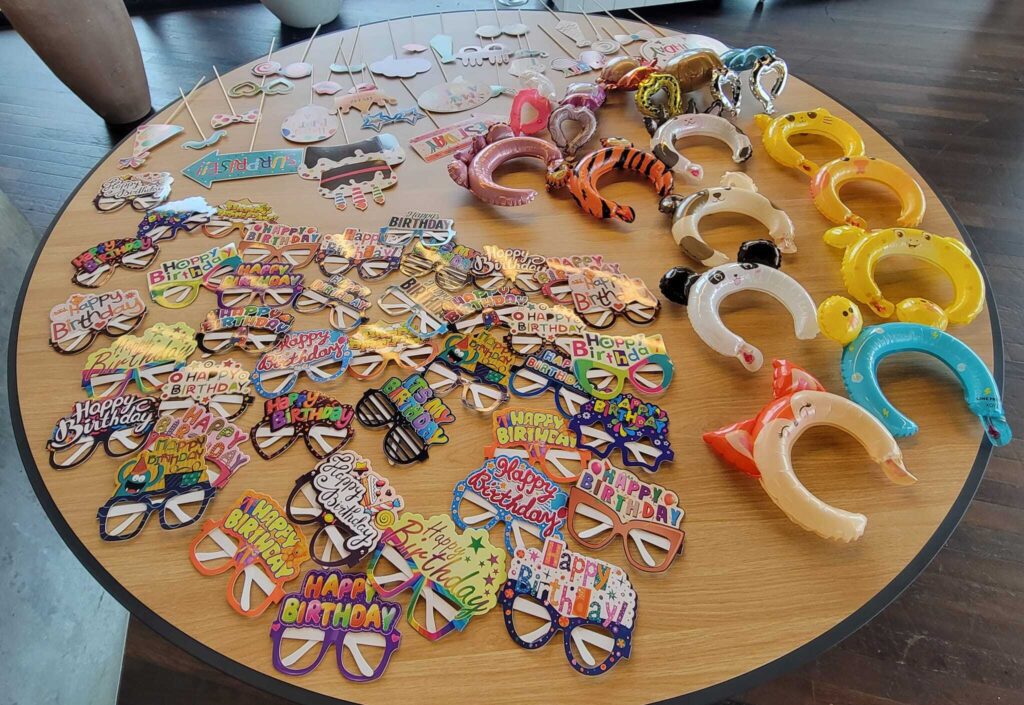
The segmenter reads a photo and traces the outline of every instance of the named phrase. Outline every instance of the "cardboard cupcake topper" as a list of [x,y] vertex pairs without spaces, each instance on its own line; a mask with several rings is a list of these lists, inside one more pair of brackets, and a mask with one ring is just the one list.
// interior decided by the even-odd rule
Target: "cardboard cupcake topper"
[[568,496],[557,484],[523,458],[503,455],[484,460],[483,465],[454,486],[451,512],[457,526],[462,529],[473,527],[489,530],[499,522],[505,524],[505,548],[510,553],[528,543],[540,546],[549,537],[562,538],[562,528],[566,520]]
[[[448,515],[438,515],[427,518],[415,513],[407,512],[400,515],[397,523],[385,531],[380,544],[368,563],[367,578],[382,597],[390,599],[411,588],[412,597],[406,611],[408,623],[425,638],[435,642],[456,630],[463,631],[474,616],[485,614],[497,604],[497,592],[505,572],[505,552],[491,544],[486,531],[472,528],[460,533]],[[416,607],[419,599],[425,602],[426,618],[421,624]]]
[[278,221],[278,215],[268,203],[260,202],[255,202],[247,199],[229,200],[215,207],[215,212],[208,223],[203,225],[204,234],[212,238],[219,238],[224,237],[236,231],[244,231],[249,224],[259,221],[274,222]]
[[415,242],[411,250],[403,254],[400,265],[401,272],[408,276],[421,277],[433,274],[436,284],[446,291],[457,291],[470,283],[472,270],[480,254],[476,249],[452,241],[436,246],[429,246],[420,241]]
[[144,450],[121,465],[116,473],[114,494],[97,512],[101,540],[118,541],[131,539],[141,532],[152,514],[158,514],[161,528],[168,530],[183,528],[199,520],[216,492],[207,474],[206,450],[203,441],[198,438],[185,439],[153,434]]
[[284,597],[284,585],[299,577],[300,567],[309,557],[301,531],[287,519],[284,509],[272,497],[247,489],[220,521],[207,521],[191,543],[189,557],[195,569],[205,577],[231,572],[226,588],[227,602],[239,615],[256,618]]
[[56,305],[50,311],[50,345],[58,352],[70,354],[80,352],[89,347],[99,333],[112,337],[117,337],[131,332],[139,326],[147,313],[145,304],[138,290],[117,290],[97,294],[71,294],[66,301]]
[[403,247],[385,244],[380,233],[353,228],[346,228],[342,233],[325,234],[315,258],[322,272],[329,276],[345,273],[354,268],[361,279],[374,280],[382,278],[399,268]]
[[385,244],[397,246],[405,246],[413,240],[418,238],[423,245],[429,247],[440,247],[447,244],[455,237],[454,220],[449,218],[443,218],[439,213],[430,213],[410,211],[403,215],[390,217],[387,225],[381,228],[381,235]]
[[276,346],[283,335],[290,331],[294,322],[294,315],[272,307],[251,305],[215,309],[210,311],[205,318],[196,337],[198,347],[207,355],[221,354],[236,349],[252,352],[264,352]]
[[576,481],[582,469],[590,460],[590,452],[576,447],[576,435],[569,429],[566,419],[558,413],[519,407],[494,412],[492,419],[492,432],[493,444],[485,449],[485,454],[489,457],[500,455],[515,456],[528,459],[531,464],[541,470],[554,482],[569,483]]
[[290,392],[303,372],[310,381],[317,383],[329,382],[341,376],[347,367],[352,354],[348,347],[348,338],[338,330],[314,329],[286,333],[275,348],[264,353],[257,361],[252,376],[253,386],[259,394],[265,397],[276,397]]
[[183,308],[194,302],[198,296],[201,287],[213,289],[223,275],[234,270],[241,261],[236,244],[230,243],[222,247],[215,246],[206,252],[182,259],[165,261],[156,269],[147,273],[147,282],[150,298],[160,306],[174,309]]
[[144,211],[154,207],[165,201],[170,195],[173,178],[169,172],[143,172],[135,174],[125,174],[108,179],[102,183],[99,191],[93,202],[98,211],[111,213],[129,203],[134,210]]
[[413,374],[403,380],[397,377],[391,377],[378,389],[368,389],[356,405],[356,415],[360,423],[370,428],[388,428],[383,443],[384,452],[390,463],[407,464],[427,460],[429,446],[447,444],[449,438],[443,427],[455,421],[455,416],[444,402],[435,396],[433,391],[421,375]]
[[375,379],[383,373],[391,361],[409,373],[430,363],[438,352],[436,344],[424,341],[403,322],[390,323],[378,321],[359,328],[349,337],[349,346],[353,353],[348,370],[350,375],[363,380]]
[[175,239],[180,231],[190,232],[203,225],[207,224],[216,212],[202,197],[191,197],[157,206],[148,210],[137,226],[137,236],[148,236],[154,242]]
[[301,313],[314,313],[329,307],[331,325],[339,331],[348,332],[369,320],[364,313],[371,307],[369,288],[352,280],[341,274],[335,274],[326,280],[318,278],[304,288],[292,306]]
[[[550,537],[542,549],[530,548],[517,549],[511,561],[507,581],[501,589],[501,602],[508,634],[522,648],[535,649],[547,644],[558,630],[562,630],[564,650],[570,666],[583,675],[593,676],[605,673],[621,660],[630,657],[632,636],[637,610],[637,596],[626,573],[620,567],[569,550],[564,542]],[[516,613],[531,616],[530,632],[525,634],[517,627]],[[537,618],[547,621],[547,628],[534,628]]]
[[643,481],[631,472],[614,467],[608,460],[593,460],[582,473],[569,495],[569,531],[580,544],[589,550],[601,550],[617,537],[621,538],[627,559],[634,568],[647,572],[662,572],[668,569],[677,555],[682,554],[685,532],[680,528],[684,513],[676,493],[661,486]]
[[319,188],[320,196],[334,200],[336,209],[344,211],[347,207],[350,199],[357,210],[365,210],[367,206],[367,195],[377,204],[382,206],[385,201],[383,191],[396,185],[399,179],[382,153],[371,153],[366,155],[349,157],[333,163],[331,167],[323,170],[320,175]]
[[597,399],[584,404],[578,414],[569,419],[569,426],[576,434],[578,447],[588,450],[599,458],[608,458],[614,450],[619,449],[624,464],[628,467],[640,467],[650,472],[656,472],[662,463],[673,460],[674,454],[668,436],[668,414],[656,405],[636,398],[629,394],[623,394],[609,400]]
[[196,348],[195,331],[185,323],[166,324],[158,322],[146,330],[141,336],[125,335],[114,340],[108,347],[97,349],[89,354],[82,372],[82,384],[90,398],[108,397],[123,392],[133,380],[141,392],[150,393],[160,388],[170,372],[183,364]]
[[395,524],[405,502],[387,479],[373,470],[368,459],[346,449],[323,460],[312,471],[298,477],[286,505],[289,519],[300,525],[313,524],[317,527],[309,542],[311,557],[320,565],[327,567],[356,565],[377,547],[383,530]]
[[298,390],[267,400],[264,404],[264,415],[262,420],[250,429],[250,439],[257,453],[266,460],[271,460],[286,451],[301,435],[309,452],[319,459],[323,459],[341,450],[351,438],[354,432],[351,423],[354,412],[352,405],[343,404],[334,398],[314,391]]
[[120,238],[101,242],[78,255],[70,261],[75,270],[72,279],[73,283],[90,288],[100,287],[111,276],[117,267],[122,266],[128,269],[140,270],[148,268],[159,252],[159,246],[147,236]]
[[212,287],[217,295],[218,306],[222,308],[230,308],[255,304],[274,307],[290,305],[302,290],[303,274],[294,272],[294,265],[273,261],[268,263],[240,263],[233,271],[226,274]]
[[308,226],[292,226],[275,222],[257,221],[247,225],[239,247],[239,253],[245,263],[256,263],[279,261],[292,265],[296,269],[304,267],[313,259],[322,236],[316,227]]
[[155,435],[185,439],[201,439],[205,445],[206,461],[213,466],[208,468],[207,475],[212,486],[216,489],[222,488],[239,469],[249,462],[250,456],[239,446],[248,440],[248,434],[219,414],[211,411],[201,404],[196,403],[177,414],[164,414],[156,422],[153,431]]
[[162,414],[190,408],[196,402],[230,421],[239,418],[253,401],[250,391],[250,373],[237,361],[230,359],[219,361],[211,359],[194,360],[170,373],[162,388],[159,408]]
[[157,407],[154,398],[125,394],[101,400],[79,400],[74,403],[69,414],[58,420],[46,445],[50,464],[55,469],[69,469],[77,466],[88,460],[98,446],[102,445],[108,456],[118,457],[137,451],[145,443],[157,419]]
[[[382,676],[401,642],[401,634],[397,628],[402,612],[400,604],[380,600],[362,573],[345,573],[332,568],[326,571],[310,570],[303,576],[301,590],[284,595],[277,617],[270,627],[274,666],[279,672],[292,676],[305,675],[319,667],[332,644],[335,648],[337,668],[346,680],[360,682],[376,680]],[[311,650],[314,656],[305,657]]]
[[509,389],[514,395],[524,398],[530,398],[540,395],[549,390],[554,394],[556,408],[562,416],[568,418],[574,416],[584,404],[593,399],[580,385],[575,375],[570,356],[560,347],[545,345],[536,352],[527,354],[522,362],[514,367],[511,373]]
[[595,333],[587,333],[582,336],[568,341],[568,349],[573,361],[575,376],[586,393],[598,399],[610,399],[620,394],[627,379],[639,391],[645,394],[661,394],[671,383],[674,368],[661,335],[648,336],[643,334],[628,336],[613,336]]

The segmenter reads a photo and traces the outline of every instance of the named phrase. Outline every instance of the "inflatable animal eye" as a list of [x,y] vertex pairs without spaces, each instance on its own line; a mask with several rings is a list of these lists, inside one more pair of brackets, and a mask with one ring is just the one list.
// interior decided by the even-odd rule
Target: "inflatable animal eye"
[[[661,279],[661,292],[670,300],[686,306],[689,319],[695,331],[704,343],[720,354],[738,359],[748,371],[757,371],[763,364],[763,353],[726,327],[718,313],[722,300],[739,291],[759,291],[772,296],[786,307],[793,317],[795,334],[798,339],[808,340],[818,336],[818,326],[814,303],[809,294],[796,280],[774,267],[754,262],[742,262],[744,249],[741,248],[741,261],[722,265],[700,275],[686,268],[673,268]],[[757,243],[760,247],[776,249],[773,243],[763,240],[744,244],[748,246]]]
[[[972,322],[984,308],[985,294],[984,280],[966,245],[958,239],[932,234],[919,229],[897,228],[869,231],[854,226],[840,226],[827,230],[823,239],[830,245],[845,250],[841,267],[844,284],[853,298],[869,307],[881,318],[891,318],[894,312],[901,321],[933,326],[944,330],[949,323],[962,325]],[[945,308],[920,297],[908,298],[895,305],[884,296],[874,278],[874,270],[880,261],[892,255],[903,255],[930,262],[944,272],[954,284],[954,300]]]
[[531,157],[543,160],[550,170],[561,161],[561,154],[555,146],[542,139],[525,136],[514,137],[508,125],[498,124],[490,127],[486,137],[478,136],[470,146],[456,153],[448,166],[448,173],[452,180],[471,191],[477,198],[492,205],[509,206],[520,206],[532,202],[538,193],[530,189],[515,189],[502,186],[496,183],[493,178],[494,171],[507,161],[519,157]]
[[795,443],[806,430],[814,426],[827,425],[842,429],[857,438],[873,461],[881,465],[889,480],[900,485],[911,485],[917,479],[905,469],[900,449],[892,435],[872,415],[856,404],[840,396],[826,392],[820,383],[806,371],[784,360],[775,360],[773,364],[773,399],[753,418],[704,434],[703,439],[719,455],[742,471],[759,479],[763,488],[776,505],[796,524],[827,539],[847,542],[859,539],[865,531],[868,517],[829,505],[814,495],[800,482],[792,467],[791,452]]
[[[1012,438],[1012,431],[1008,424],[996,383],[982,360],[963,342],[943,330],[914,323],[888,323],[864,328],[844,347],[841,362],[841,373],[850,399],[869,411],[897,438],[917,434],[918,426],[890,403],[880,388],[876,369],[887,356],[902,352],[921,352],[935,357],[952,370],[962,385],[967,406],[980,420],[990,442],[996,446],[1006,445]],[[845,339],[833,336],[833,331],[842,330],[842,323],[835,320],[836,312],[846,309],[856,309],[856,304],[842,297],[832,297],[819,307],[819,321],[823,331],[841,342]]]
[[[785,61],[777,57],[773,48],[765,45],[757,45],[744,49],[732,49],[720,55],[723,63],[729,70],[738,73],[750,70],[749,82],[750,90],[768,114],[774,113],[774,101],[784,90],[788,77],[788,67]],[[770,88],[766,89],[762,84],[762,78],[774,73],[775,79]]]
[[856,180],[867,180],[879,182],[887,186],[899,196],[901,203],[901,212],[896,221],[897,225],[907,228],[917,226],[924,217],[926,204],[924,194],[919,184],[904,170],[892,163],[872,157],[838,158],[822,166],[811,182],[810,193],[819,212],[830,221],[839,224],[847,224],[862,228],[867,228],[866,221],[843,204],[839,197],[839,192],[846,183]]
[[791,136],[809,134],[823,137],[837,144],[843,151],[845,157],[862,156],[866,150],[862,137],[849,123],[832,115],[824,107],[812,111],[788,113],[773,119],[767,115],[759,115],[755,117],[755,125],[762,130],[762,141],[769,156],[784,166],[796,169],[810,176],[817,174],[820,168],[818,164],[808,159],[788,142]]
[[617,203],[601,196],[597,185],[601,177],[614,170],[625,170],[643,174],[654,186],[658,195],[664,197],[672,191],[674,182],[672,171],[653,154],[633,147],[631,143],[620,138],[602,138],[602,148],[583,156],[570,171],[563,162],[548,170],[548,185],[551,189],[567,186],[575,202],[585,213],[601,219],[613,218],[631,224],[635,219],[635,211],[632,207]]
[[686,255],[706,266],[713,267],[729,262],[729,257],[720,251],[713,249],[701,236],[699,225],[703,217],[714,213],[733,212],[743,214],[761,222],[768,230],[770,236],[783,253],[796,253],[794,226],[787,214],[774,206],[769,199],[757,192],[754,182],[745,174],[737,172],[726,172],[722,179],[720,187],[702,190],[686,197],[674,195],[662,199],[660,209],[663,213],[672,214],[672,236]]
[[659,127],[650,119],[645,121],[649,130],[654,128],[651,143],[651,151],[687,183],[695,185],[703,180],[703,168],[698,164],[692,162],[676,149],[675,143],[680,139],[699,136],[715,138],[723,142],[731,148],[733,161],[738,164],[743,163],[752,156],[752,147],[750,141],[742,130],[726,119],[719,116],[708,114],[688,114],[674,117],[665,122]]

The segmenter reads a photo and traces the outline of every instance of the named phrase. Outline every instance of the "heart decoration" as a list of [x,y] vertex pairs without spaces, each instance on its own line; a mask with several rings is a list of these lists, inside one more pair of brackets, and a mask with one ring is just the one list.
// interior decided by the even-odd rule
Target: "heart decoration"
[[263,92],[267,95],[289,94],[294,88],[294,84],[286,78],[279,78],[274,79],[266,84],[263,88]]
[[[552,141],[562,150],[563,154],[572,155],[584,144],[592,138],[597,128],[597,120],[593,111],[588,107],[563,104],[557,108],[551,113],[548,123],[548,128]],[[566,123],[574,123],[579,126],[576,133],[571,139],[566,137],[564,128]]]
[[259,95],[261,91],[260,85],[250,80],[245,80],[231,87],[228,92],[231,97],[241,98],[244,97],[253,97]]

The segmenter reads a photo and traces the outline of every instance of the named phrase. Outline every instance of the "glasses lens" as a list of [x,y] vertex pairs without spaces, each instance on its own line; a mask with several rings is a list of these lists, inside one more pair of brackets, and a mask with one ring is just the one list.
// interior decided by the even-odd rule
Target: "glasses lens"
[[346,445],[351,438],[353,432],[348,425],[340,428],[332,424],[316,424],[310,427],[306,435],[307,446],[312,454],[319,459],[323,459],[336,452]]
[[560,386],[555,394],[555,398],[556,408],[564,417],[569,418],[578,414],[581,407],[592,399],[566,386]]
[[267,609],[277,598],[280,593],[278,586],[266,572],[262,565],[257,562],[244,567],[232,582],[232,596],[243,613],[248,616],[257,616]]
[[436,355],[436,351],[434,347],[429,345],[422,346],[405,350],[400,353],[397,361],[400,367],[408,369],[417,369],[430,363]]
[[105,447],[107,454],[113,457],[118,457],[126,455],[136,451],[141,448],[148,436],[148,434],[141,435],[133,433],[133,429],[127,428],[118,430],[110,434],[106,440]]
[[367,569],[368,577],[375,587],[379,590],[382,597],[389,598],[398,594],[421,578],[420,574],[400,552],[396,547],[385,541],[378,545],[378,549],[371,559]]
[[228,308],[247,305],[251,303],[255,300],[257,295],[255,291],[245,288],[232,287],[218,291],[218,299],[219,305],[223,308]]
[[391,461],[398,464],[408,464],[425,460],[428,456],[427,444],[423,440],[411,427],[404,423],[399,423],[387,431],[384,440],[384,452]]
[[360,263],[357,268],[360,277],[367,280],[375,280],[383,278],[396,269],[398,264],[395,260],[389,259],[369,259]]
[[645,363],[631,369],[629,376],[631,382],[640,391],[651,394],[660,393],[667,386],[671,373],[662,355],[652,358]]
[[350,374],[358,379],[369,379],[374,378],[384,371],[386,367],[386,360],[381,354],[374,352],[362,354],[354,354],[350,360],[348,370]]
[[118,394],[132,377],[132,370],[103,370],[88,373],[83,386],[87,386],[88,395],[92,398],[106,398]]
[[86,461],[92,454],[95,449],[97,441],[94,436],[83,436],[68,446],[56,446],[51,443],[49,447],[51,466],[58,469],[72,468]]
[[294,426],[288,425],[271,431],[270,422],[266,421],[254,426],[251,432],[251,440],[256,451],[264,459],[269,460],[281,454],[293,444],[296,438],[296,432]]
[[565,640],[568,652],[572,653],[573,659],[572,664],[577,670],[586,671],[597,669],[606,664],[613,655],[615,640],[609,628],[600,624],[588,623],[582,623],[565,633]]
[[556,630],[549,607],[530,595],[517,594],[511,603],[511,617],[506,617],[506,626],[517,638],[523,645],[529,648],[536,648],[548,642]]
[[464,608],[454,596],[432,581],[424,581],[408,607],[408,622],[421,634],[431,640],[439,639],[456,629],[464,627],[470,616],[464,612]]
[[156,291],[153,291],[153,298],[156,303],[167,308],[182,308],[192,303],[198,297],[199,285],[199,281],[194,282],[180,283],[171,284]]
[[336,303],[331,307],[330,316],[330,320],[331,324],[334,328],[343,332],[351,331],[360,325],[366,320],[363,316],[361,312],[346,305],[340,303]]
[[325,639],[325,632],[314,627],[297,627],[274,625],[279,626],[278,630],[273,632],[275,665],[286,674],[293,675],[303,675],[313,670],[318,666],[329,646]]
[[163,526],[168,529],[175,529],[190,525],[198,520],[202,515],[209,501],[212,497],[213,491],[209,486],[197,486],[193,488],[183,490],[168,497],[161,506],[161,521]]
[[236,419],[244,413],[253,399],[252,395],[237,393],[226,393],[212,396],[208,402],[209,408],[229,421]]
[[261,244],[247,243],[243,243],[243,246],[239,249],[242,260],[246,263],[259,263],[268,260],[276,254],[275,251]]
[[301,313],[314,313],[320,311],[326,306],[328,302],[327,298],[318,292],[308,289],[302,291],[296,299],[293,305],[294,309]]
[[467,489],[460,499],[453,504],[451,513],[461,528],[488,528],[493,525],[497,516],[497,511],[494,505],[475,492]]
[[600,330],[609,328],[615,323],[615,314],[611,309],[607,310],[579,314],[581,319],[591,328]]
[[509,390],[517,396],[529,398],[543,393],[548,387],[550,383],[548,379],[526,368],[519,368],[512,373],[509,383]]
[[148,503],[131,497],[121,497],[111,500],[100,512],[100,524],[101,538],[109,541],[126,540],[136,536],[143,528],[151,510]]
[[464,388],[463,399],[465,404],[476,411],[485,412],[490,412],[501,406],[508,398],[506,390],[500,386],[478,382],[472,382]]
[[321,271],[327,276],[333,276],[336,274],[342,274],[351,269],[354,263],[350,258],[338,255],[327,255],[318,260],[318,265]]
[[215,526],[209,531],[204,533],[192,549],[193,562],[198,571],[206,575],[213,575],[222,573],[235,565],[234,559],[238,549],[237,540],[226,534],[219,526]]
[[675,542],[668,537],[642,528],[632,528],[627,533],[626,549],[631,563],[639,568],[649,570],[658,570],[668,565],[675,556]]
[[326,567],[332,567],[344,565],[352,565],[360,561],[367,551],[353,552],[346,545],[346,541],[353,533],[339,523],[325,525],[318,529],[311,540],[310,549],[311,557],[319,564]]
[[599,549],[607,545],[614,535],[615,522],[613,518],[600,509],[579,498],[579,492],[574,487],[572,502],[574,502],[570,518],[570,529],[574,538],[584,546],[590,549]]
[[378,390],[367,390],[356,406],[356,418],[364,425],[371,428],[378,428],[391,424],[397,413],[397,409],[388,397]]
[[339,659],[339,669],[346,678],[357,681],[371,680],[380,676],[386,668],[391,655],[399,643],[390,641],[391,636],[397,636],[397,631],[390,636],[370,631],[349,631],[344,633],[341,641],[336,647]]

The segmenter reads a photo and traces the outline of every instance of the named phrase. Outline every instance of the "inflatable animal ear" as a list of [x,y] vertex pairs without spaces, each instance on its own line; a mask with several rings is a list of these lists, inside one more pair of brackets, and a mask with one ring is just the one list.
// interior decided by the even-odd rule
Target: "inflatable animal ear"
[[691,287],[700,275],[687,267],[674,267],[664,274],[659,283],[660,292],[669,300],[686,307]]
[[780,269],[782,265],[782,252],[774,242],[764,239],[756,239],[741,243],[737,256],[737,262],[744,264],[757,264],[766,266],[776,269]]

